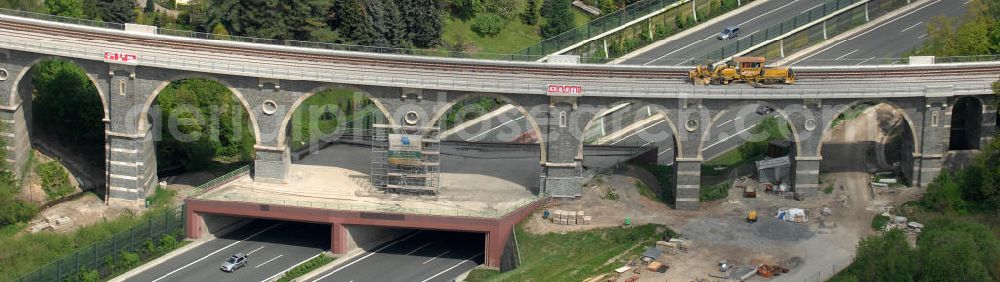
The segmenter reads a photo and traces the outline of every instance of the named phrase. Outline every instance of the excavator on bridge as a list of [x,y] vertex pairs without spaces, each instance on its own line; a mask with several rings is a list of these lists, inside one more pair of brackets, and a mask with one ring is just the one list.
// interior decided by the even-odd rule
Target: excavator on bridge
[[720,84],[727,85],[734,82],[741,83],[747,83],[755,87],[764,84],[794,84],[795,80],[795,73],[790,67],[765,67],[766,58],[762,57],[737,57],[732,60],[735,65],[719,64],[713,68],[707,65],[699,65],[693,70],[689,72],[689,77],[694,85]]

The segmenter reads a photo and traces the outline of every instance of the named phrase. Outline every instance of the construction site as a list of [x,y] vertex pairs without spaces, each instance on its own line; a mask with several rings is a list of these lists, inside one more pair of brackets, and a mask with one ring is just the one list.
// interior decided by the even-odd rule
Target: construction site
[[[732,179],[726,198],[709,202],[698,211],[679,211],[641,194],[641,186],[660,187],[651,173],[637,165],[629,165],[608,174],[598,175],[585,185],[585,195],[578,200],[556,202],[546,209],[535,213],[524,225],[526,231],[539,234],[575,232],[605,228],[626,228],[646,224],[661,224],[676,232],[677,237],[664,236],[654,244],[633,246],[630,252],[611,259],[608,263],[619,267],[614,271],[591,277],[588,281],[823,281],[850,264],[860,238],[880,233],[869,225],[873,215],[892,214],[892,207],[919,198],[925,189],[906,186],[894,168],[893,159],[901,148],[897,135],[908,130],[898,111],[883,103],[860,109],[856,117],[834,125],[832,131],[824,137],[824,155],[819,196],[797,201],[791,193],[778,188],[782,178],[781,157],[755,162],[759,172]],[[895,227],[916,235],[922,225],[902,219]]]

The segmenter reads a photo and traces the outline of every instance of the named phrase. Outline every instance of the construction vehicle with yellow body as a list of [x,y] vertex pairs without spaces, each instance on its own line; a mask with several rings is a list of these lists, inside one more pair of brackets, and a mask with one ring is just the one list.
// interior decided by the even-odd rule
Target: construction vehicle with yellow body
[[765,57],[737,57],[733,59],[734,65],[721,64],[711,68],[710,66],[702,65],[697,66],[696,69],[689,72],[689,77],[695,85],[718,84],[729,84],[735,82],[747,83],[752,85],[765,84],[794,84],[795,80],[795,75],[793,70],[788,67],[765,67]]

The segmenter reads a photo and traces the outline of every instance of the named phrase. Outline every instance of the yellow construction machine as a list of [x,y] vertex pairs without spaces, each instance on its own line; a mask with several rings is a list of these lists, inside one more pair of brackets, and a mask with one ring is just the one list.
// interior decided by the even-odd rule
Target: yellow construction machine
[[753,85],[764,84],[793,84],[795,81],[795,75],[793,70],[788,67],[765,67],[765,57],[737,57],[732,60],[735,65],[720,64],[712,68],[710,66],[700,65],[693,70],[689,72],[689,77],[695,85],[718,84],[729,84],[735,82],[741,82]]

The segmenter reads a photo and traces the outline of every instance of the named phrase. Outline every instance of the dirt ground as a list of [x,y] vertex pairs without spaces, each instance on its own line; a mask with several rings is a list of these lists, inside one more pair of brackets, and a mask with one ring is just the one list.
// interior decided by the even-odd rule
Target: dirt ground
[[[871,173],[885,168],[885,156],[868,147],[884,141],[886,125],[899,125],[899,115],[885,105],[870,107],[858,118],[836,126],[828,136],[824,136],[824,144],[846,144],[850,149],[824,155],[821,171],[822,182],[818,196],[802,201],[793,200],[790,193],[783,195],[759,191],[757,198],[744,198],[741,191],[732,188],[727,199],[706,203],[697,211],[678,211],[639,195],[634,178],[620,174],[598,177],[585,186],[583,197],[577,200],[557,202],[547,209],[582,210],[594,218],[591,225],[558,225],[542,219],[539,211],[526,224],[527,231],[535,233],[564,232],[621,225],[627,215],[636,224],[652,223],[663,224],[682,234],[687,250],[670,252],[659,260],[670,267],[666,275],[642,270],[639,281],[723,281],[709,275],[719,275],[718,262],[723,259],[736,266],[755,267],[762,263],[776,264],[789,268],[790,272],[769,280],[778,281],[823,281],[849,264],[860,239],[877,233],[870,226],[871,217],[887,205],[893,205],[920,198],[923,188],[869,188]],[[800,224],[781,221],[775,218],[778,208],[801,208],[807,211],[808,222]],[[614,188],[621,198],[616,201],[601,198],[609,186]],[[759,222],[751,224],[744,220],[751,209],[758,212]],[[824,206],[831,209],[831,215],[821,215]],[[758,275],[747,281],[766,281]],[[829,194],[822,191],[826,187],[834,188]],[[636,274],[626,273],[618,281]]]

